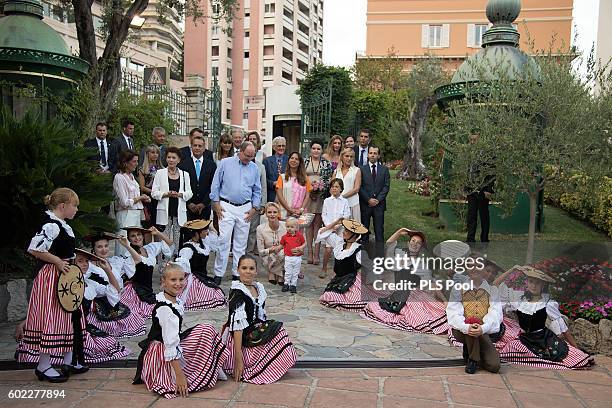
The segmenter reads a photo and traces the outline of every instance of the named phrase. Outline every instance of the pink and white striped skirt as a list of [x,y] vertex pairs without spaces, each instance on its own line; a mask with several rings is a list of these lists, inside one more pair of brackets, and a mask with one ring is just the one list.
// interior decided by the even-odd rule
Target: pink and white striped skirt
[[144,318],[150,318],[155,304],[151,304],[141,301],[133,287],[130,281],[125,286],[123,292],[121,293],[120,302],[127,306],[130,310],[132,315],[135,313]]
[[510,363],[540,368],[550,369],[571,370],[587,369],[593,364],[590,360],[590,356],[582,351],[568,344],[569,349],[568,354],[562,361],[556,362],[543,359],[537,356],[531,351],[518,339],[514,339],[506,344],[500,352],[500,359]]
[[[278,381],[290,368],[294,366],[297,359],[296,351],[285,329],[281,328],[274,338],[265,344],[255,347],[242,347],[244,369],[242,380],[249,383],[258,384],[269,384]],[[234,343],[232,334],[228,331],[227,338],[227,346],[229,353],[229,357],[223,366],[224,371],[230,375],[233,375],[235,358],[234,354]]]
[[188,296],[185,303],[185,309],[190,311],[199,310],[208,310],[226,307],[227,303],[224,293],[220,288],[212,288],[206,285],[196,278],[191,275],[189,279],[192,279],[191,285]]
[[[218,332],[213,326],[206,324],[198,324],[190,331],[189,335],[180,342],[183,355],[181,365],[187,380],[189,393],[214,387],[216,383],[218,370],[228,358],[228,351]],[[157,393],[167,398],[176,398],[176,384],[174,371],[169,362],[164,360],[164,344],[158,341],[152,341],[144,357],[141,376],[142,380],[149,390]]]
[[319,300],[321,304],[327,307],[340,309],[350,311],[359,312],[364,309],[367,303],[362,300],[361,285],[361,273],[358,271],[355,281],[348,291],[342,294],[330,291],[326,291],[320,296]]
[[[517,339],[521,331],[519,323],[515,320],[511,319],[507,317],[504,317],[503,322],[505,326],[505,331],[503,336],[497,342],[493,342],[496,348],[499,352],[505,347],[507,343],[511,342]],[[452,332],[452,327],[448,331],[449,340],[451,344],[457,347],[462,347],[464,343],[462,343],[455,338]]]
[[89,313],[87,320],[89,323],[116,338],[125,338],[143,335],[146,333],[146,319],[137,312],[130,310],[130,314],[122,319],[114,320],[100,320],[93,311]]

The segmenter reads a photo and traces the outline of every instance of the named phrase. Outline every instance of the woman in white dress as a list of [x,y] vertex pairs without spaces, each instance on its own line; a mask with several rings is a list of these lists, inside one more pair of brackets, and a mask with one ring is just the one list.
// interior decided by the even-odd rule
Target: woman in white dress
[[354,166],[354,151],[346,147],[341,153],[340,158],[340,162],[332,178],[337,178],[343,181],[344,188],[342,196],[347,199],[351,212],[351,219],[360,220],[359,190],[361,185],[361,171],[358,167]]

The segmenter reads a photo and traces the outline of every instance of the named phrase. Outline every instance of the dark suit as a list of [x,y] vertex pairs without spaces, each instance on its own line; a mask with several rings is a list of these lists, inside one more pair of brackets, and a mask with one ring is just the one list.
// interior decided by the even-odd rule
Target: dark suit
[[[480,215],[481,231],[480,238],[481,242],[489,242],[490,217],[489,214],[489,199],[486,197],[485,192],[493,194],[494,176],[488,176],[484,178],[484,183],[478,191],[467,194],[467,215],[466,219],[467,227],[467,233],[466,242],[475,242],[475,238],[477,227],[477,221],[478,215]],[[470,179],[478,180],[480,177],[481,169],[485,167],[492,167],[488,164],[479,163],[475,163],[470,166],[469,175]]]
[[[353,147],[354,153],[354,165],[357,167],[361,167],[362,165],[363,164],[359,162],[360,157],[361,145],[357,144]],[[368,149],[369,145],[365,148],[364,155],[364,161],[368,163]]]
[[[122,152],[130,149],[122,133],[117,138],[113,140],[112,148],[114,156],[118,159],[113,163],[113,167],[110,167],[111,172],[117,173],[118,169],[117,170],[118,161]],[[130,137],[133,150],[135,151],[135,145],[134,138]]]
[[193,194],[192,198],[187,203],[187,207],[190,204],[198,204],[202,203],[206,206],[200,214],[194,213],[187,208],[187,216],[188,220],[199,219],[209,219],[211,212],[211,202],[209,197],[211,190],[212,181],[217,167],[212,158],[207,158],[203,155],[201,159],[202,161],[201,169],[199,178],[197,178],[195,166],[190,153],[189,155],[180,161],[179,168],[187,172],[190,177],[190,183]]
[[[369,230],[370,224],[370,219],[373,217],[375,237],[376,242],[384,242],[384,213],[386,210],[386,197],[390,189],[390,175],[387,167],[379,163],[376,164],[376,181],[373,180],[371,169],[371,163],[367,163],[369,165],[360,167],[362,175],[361,186],[359,192],[361,217],[361,221]],[[368,200],[372,198],[376,199],[380,202],[375,206],[371,208],[368,204]],[[363,239],[363,243],[368,242],[369,238],[366,234]]]
[[[88,149],[92,149],[92,155],[88,157],[88,160],[96,161],[101,163],[100,151],[100,147],[99,145],[100,141],[97,137],[93,137],[95,138],[87,139],[84,143],[84,147]],[[117,158],[116,153],[113,147],[114,141],[112,138],[106,138],[107,158],[107,165],[110,170],[114,166],[116,166]]]
[[[275,186],[279,175],[278,166],[278,158],[276,154],[265,158],[262,163],[264,166],[266,172],[267,190],[267,202],[274,202],[276,198],[276,190]],[[281,173],[285,172],[287,164],[288,158],[287,154],[283,154],[280,158],[281,162]]]

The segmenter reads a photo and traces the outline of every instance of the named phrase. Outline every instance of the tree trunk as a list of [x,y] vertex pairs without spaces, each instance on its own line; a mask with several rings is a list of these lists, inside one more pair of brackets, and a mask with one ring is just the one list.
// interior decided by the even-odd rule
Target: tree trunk
[[537,203],[538,191],[533,192],[529,192],[530,214],[529,220],[528,237],[528,243],[525,264],[529,264],[533,263],[535,240],[536,219]]
[[422,137],[424,133],[428,115],[430,111],[433,107],[436,99],[434,94],[418,101],[411,115],[407,128],[407,144],[403,164],[402,171],[397,173],[397,178],[406,179],[419,179],[424,175],[425,169],[422,159]]

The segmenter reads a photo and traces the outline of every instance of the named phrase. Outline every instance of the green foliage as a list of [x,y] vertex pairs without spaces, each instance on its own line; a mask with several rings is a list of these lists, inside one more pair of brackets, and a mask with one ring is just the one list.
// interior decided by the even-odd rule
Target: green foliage
[[79,212],[71,224],[78,238],[88,234],[94,228],[114,230],[114,222],[99,210],[112,201],[112,181],[109,175],[97,175],[94,171],[98,163],[86,160],[92,153],[81,146],[73,130],[58,119],[41,122],[35,114],[28,114],[20,121],[15,120],[7,109],[0,111],[0,138],[2,145],[0,152],[0,196],[4,198],[0,203],[0,210],[4,218],[4,229],[11,232],[5,236],[0,261],[0,271],[4,271],[4,276],[0,276],[0,281],[10,276],[26,276],[31,270],[32,265],[29,258],[23,254],[32,236],[38,231],[44,211],[43,198],[57,187],[69,187],[76,191],[80,199]]
[[135,146],[143,146],[151,143],[151,132],[154,127],[160,126],[164,128],[168,134],[174,133],[175,125],[169,114],[171,107],[169,102],[165,101],[158,95],[153,94],[137,96],[131,94],[126,90],[119,93],[115,104],[108,121],[109,127],[109,135],[115,137],[121,133],[121,123],[124,118],[132,120],[135,124],[134,138],[135,140]]
[[307,105],[311,100],[315,99],[331,84],[333,91],[331,113],[331,123],[330,134],[345,134],[351,123],[351,108],[353,95],[352,91],[353,87],[349,71],[342,67],[327,66],[322,64],[317,64],[310,70],[296,93],[299,95],[302,106]]

